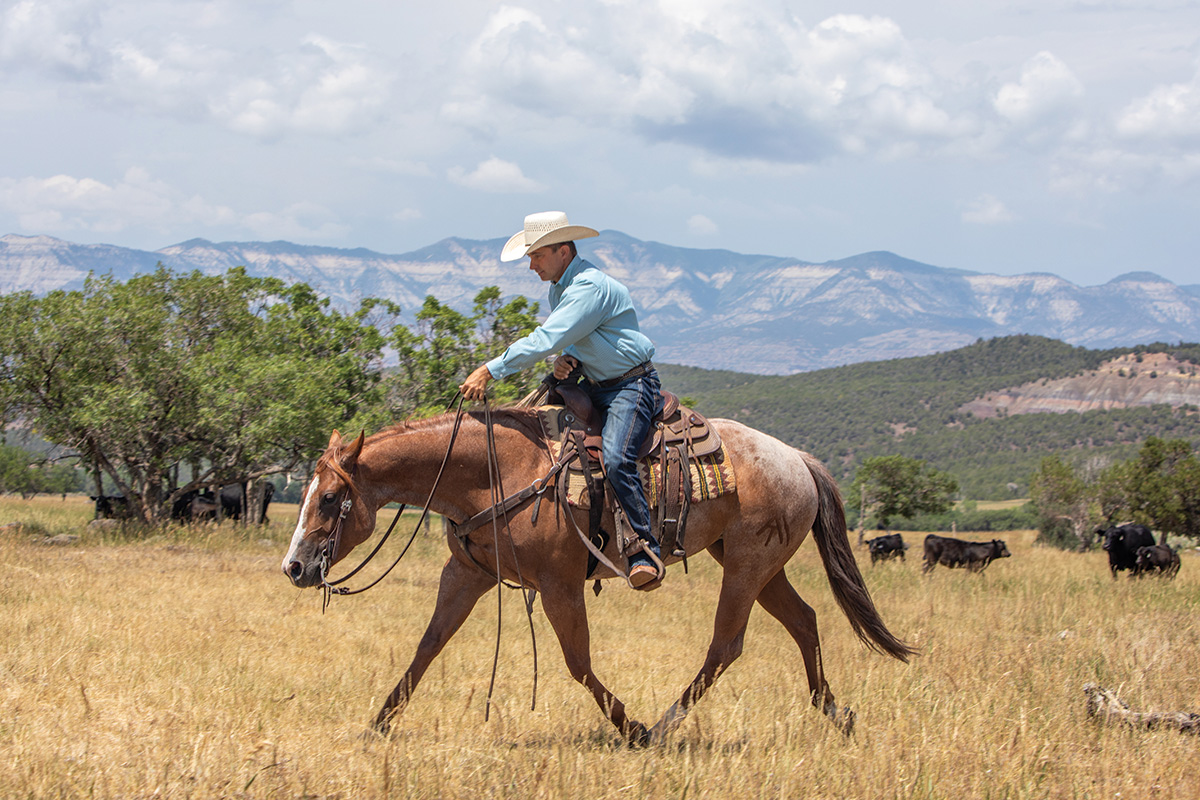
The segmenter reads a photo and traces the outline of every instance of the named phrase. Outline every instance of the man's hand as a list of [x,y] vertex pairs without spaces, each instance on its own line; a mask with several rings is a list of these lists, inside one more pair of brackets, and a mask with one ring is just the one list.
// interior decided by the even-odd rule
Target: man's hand
[[578,366],[578,361],[573,357],[566,355],[561,355],[554,361],[553,374],[556,379],[561,381],[567,378],[572,370]]
[[493,378],[485,363],[473,371],[458,389],[468,401],[473,401],[485,399],[487,385]]

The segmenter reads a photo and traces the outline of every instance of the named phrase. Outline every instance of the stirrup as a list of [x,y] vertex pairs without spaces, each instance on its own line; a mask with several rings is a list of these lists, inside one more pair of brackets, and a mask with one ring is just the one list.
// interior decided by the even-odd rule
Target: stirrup
[[639,538],[637,543],[625,553],[628,564],[629,558],[640,550],[648,556],[656,572],[656,578],[640,586],[633,585],[630,573],[625,574],[627,583],[633,590],[648,591],[659,587],[665,576],[665,565],[659,556],[652,551],[646,540]]

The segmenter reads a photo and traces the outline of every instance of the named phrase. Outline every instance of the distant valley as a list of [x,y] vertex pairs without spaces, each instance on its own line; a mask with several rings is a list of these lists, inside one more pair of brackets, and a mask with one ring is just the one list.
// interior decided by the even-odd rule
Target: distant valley
[[[637,240],[616,231],[604,231],[599,238],[580,243],[582,254],[630,286],[646,332],[657,342],[656,361],[769,375],[793,374],[834,366],[946,352],[982,339],[1018,334],[1036,334],[1092,348],[1200,340],[1200,285],[1179,286],[1149,272],[1132,272],[1099,286],[1082,287],[1048,273],[1001,276],[926,265],[883,251],[822,263],[720,250],[696,250]],[[397,255],[271,242],[221,243],[193,240],[150,252],[97,244],[77,244],[50,237],[0,236],[0,292],[78,289],[90,271],[124,280],[162,264],[176,271],[222,272],[243,265],[250,273],[306,282],[344,308],[372,295],[398,301],[410,319],[428,294],[465,311],[480,288],[497,284],[506,295],[524,294],[544,304],[545,288],[523,264],[501,264],[497,257],[504,240],[447,239],[413,252]]]

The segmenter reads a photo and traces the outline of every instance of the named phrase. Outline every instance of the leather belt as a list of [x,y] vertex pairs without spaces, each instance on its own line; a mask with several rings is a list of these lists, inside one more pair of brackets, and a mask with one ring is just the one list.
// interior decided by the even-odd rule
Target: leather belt
[[640,364],[621,375],[615,378],[598,381],[590,381],[591,385],[601,388],[612,388],[634,378],[640,377],[649,373],[654,369],[653,365],[651,361],[647,361]]

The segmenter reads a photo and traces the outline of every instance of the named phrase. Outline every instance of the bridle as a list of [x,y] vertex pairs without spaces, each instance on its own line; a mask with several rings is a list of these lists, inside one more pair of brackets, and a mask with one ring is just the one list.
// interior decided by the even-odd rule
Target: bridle
[[347,485],[333,529],[322,547],[319,558],[320,587],[322,591],[322,614],[328,606],[332,595],[353,595],[362,593],[378,584],[395,568],[408,551],[429,514],[430,507],[448,462],[461,425],[463,414],[463,398],[461,394],[457,398],[458,405],[454,424],[445,454],[421,514],[407,542],[391,565],[380,575],[368,584],[353,590],[341,585],[358,573],[379,553],[398,523],[407,505],[401,504],[384,535],[358,566],[342,577],[331,580],[328,574],[338,552],[345,522],[353,506],[352,483],[358,465],[350,473],[351,480]]
[[[429,514],[431,504],[446,468],[461,426],[465,398],[460,392],[448,407],[447,411],[457,403],[456,416],[445,454],[419,518],[407,543],[393,562],[383,573],[367,585],[353,589],[341,585],[362,570],[377,554],[389,538],[406,506],[401,505],[383,537],[359,565],[342,577],[330,580],[328,574],[339,548],[345,521],[353,507],[352,485],[357,466],[351,470],[338,516],[319,556],[320,587],[322,591],[322,614],[326,610],[333,595],[353,595],[362,593],[378,584],[394,569],[408,551]],[[490,514],[497,556],[496,576],[498,589],[503,585],[524,589],[524,582],[512,537],[509,541],[517,571],[519,584],[514,585],[505,583],[499,568],[499,529],[508,527],[508,512],[514,507],[505,502],[494,435],[491,407],[485,396],[485,421],[488,457],[489,482],[492,488],[492,503]],[[533,647],[533,688],[531,706],[536,710],[537,668],[537,650],[532,613],[535,590],[524,592],[524,601]],[[502,596],[498,591],[497,638],[491,678],[485,708],[485,719],[488,718],[498,665],[502,608]],[[468,557],[478,568],[487,569],[467,552],[466,533],[455,532]],[[539,498],[550,476],[537,483]]]

